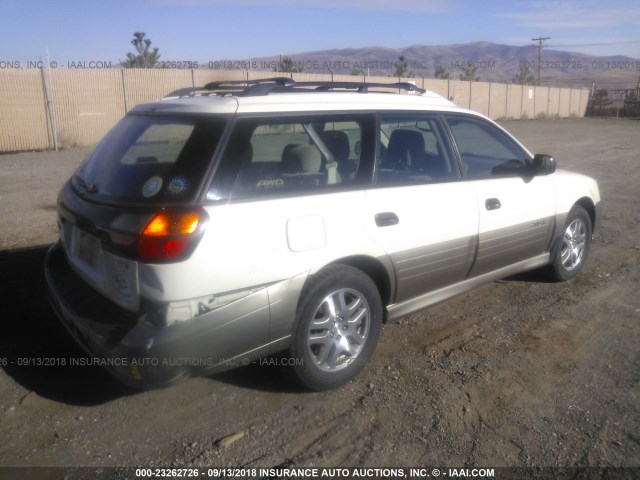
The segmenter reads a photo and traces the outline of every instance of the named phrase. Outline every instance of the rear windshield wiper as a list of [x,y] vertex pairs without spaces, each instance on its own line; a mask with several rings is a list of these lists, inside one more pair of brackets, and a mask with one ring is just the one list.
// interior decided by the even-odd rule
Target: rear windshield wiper
[[98,192],[98,188],[97,184],[92,183],[88,182],[78,175],[75,175],[74,178],[75,182],[83,188],[87,193],[94,194]]

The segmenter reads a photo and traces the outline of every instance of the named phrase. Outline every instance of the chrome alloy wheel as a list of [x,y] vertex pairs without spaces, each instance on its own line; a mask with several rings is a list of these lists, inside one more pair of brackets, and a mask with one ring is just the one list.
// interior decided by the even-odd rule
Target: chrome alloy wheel
[[358,356],[366,343],[370,330],[370,309],[364,296],[358,291],[346,288],[332,292],[322,300],[317,308],[309,325],[307,340],[307,345],[312,359],[320,370],[332,372],[343,369],[353,362]]
[[587,227],[584,221],[580,218],[575,218],[566,228],[563,237],[562,250],[561,248],[560,259],[563,266],[567,271],[571,271],[580,265],[583,259],[584,255],[587,238]]

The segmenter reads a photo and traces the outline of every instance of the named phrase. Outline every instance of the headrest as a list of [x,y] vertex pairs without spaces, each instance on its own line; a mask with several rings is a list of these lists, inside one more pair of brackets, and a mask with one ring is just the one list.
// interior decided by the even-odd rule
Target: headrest
[[293,174],[300,173],[318,173],[322,164],[320,151],[313,145],[300,145],[290,144],[285,147],[282,156],[282,169],[283,173]]

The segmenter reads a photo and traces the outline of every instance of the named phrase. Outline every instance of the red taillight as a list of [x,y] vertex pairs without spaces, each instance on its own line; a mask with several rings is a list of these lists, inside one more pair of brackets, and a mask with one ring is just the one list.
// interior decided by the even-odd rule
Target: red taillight
[[191,253],[193,247],[199,238],[206,217],[203,212],[168,212],[164,211],[155,215],[146,225],[140,237],[139,246],[139,255],[142,260],[151,261],[174,261],[183,258],[186,254]]

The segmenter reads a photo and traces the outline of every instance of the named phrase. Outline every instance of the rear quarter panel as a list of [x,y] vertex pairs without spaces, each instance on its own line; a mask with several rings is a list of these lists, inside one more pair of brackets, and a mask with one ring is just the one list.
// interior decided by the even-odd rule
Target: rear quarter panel
[[363,224],[364,191],[358,191],[275,199],[268,199],[205,207],[210,218],[204,235],[191,257],[177,264],[161,265],[141,265],[142,294],[148,298],[161,301],[172,301],[266,286],[304,274],[310,274],[337,259],[356,254],[378,257],[384,253],[369,240]]

